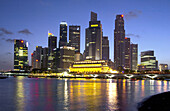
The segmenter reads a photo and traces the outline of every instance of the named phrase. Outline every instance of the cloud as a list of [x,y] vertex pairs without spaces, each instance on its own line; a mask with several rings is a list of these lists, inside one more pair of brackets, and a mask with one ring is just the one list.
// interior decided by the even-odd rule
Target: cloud
[[5,39],[6,43],[7,42],[13,43],[15,39]]
[[124,15],[126,19],[136,18],[143,12],[138,10],[134,10],[129,12]]
[[135,34],[130,33],[125,35],[128,37],[133,37],[140,38],[140,36]]
[[7,35],[12,34],[14,33],[10,31],[8,31],[8,30],[4,28],[0,28],[0,33],[1,31],[0,36],[1,36],[5,34]]
[[28,29],[23,29],[25,30],[18,31],[18,33],[25,34],[27,35],[32,34]]

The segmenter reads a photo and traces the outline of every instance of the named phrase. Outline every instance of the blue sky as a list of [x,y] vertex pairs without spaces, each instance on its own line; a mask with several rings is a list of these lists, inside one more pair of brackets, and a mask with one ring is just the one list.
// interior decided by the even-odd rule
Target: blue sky
[[[108,36],[110,43],[110,57],[113,61],[114,45],[114,27],[115,19],[117,14],[124,14],[125,24],[125,32],[127,36],[131,38],[131,42],[138,44],[139,48],[139,56],[141,51],[151,50],[155,50],[155,55],[159,63],[166,63],[170,65],[170,53],[169,49],[170,37],[169,30],[170,32],[170,6],[170,0],[0,0],[0,15],[1,13],[0,22],[0,45],[1,49],[0,56],[0,70],[8,70],[13,69],[13,53],[14,48],[12,40],[15,39],[23,39],[29,41],[29,62],[30,60],[30,56],[36,46],[40,46],[47,47],[48,40],[47,36],[48,30],[58,37],[57,39],[59,40],[59,25],[61,21],[66,21],[70,25],[81,25],[81,52],[83,52],[85,47],[85,27],[87,29],[90,18],[90,12],[93,11],[98,14],[98,20],[100,20],[102,24],[103,32],[104,36]],[[140,55],[139,57],[139,64],[140,62]]]

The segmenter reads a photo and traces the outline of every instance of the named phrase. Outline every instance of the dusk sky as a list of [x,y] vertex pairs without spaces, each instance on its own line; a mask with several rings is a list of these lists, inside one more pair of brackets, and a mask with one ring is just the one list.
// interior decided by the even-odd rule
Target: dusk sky
[[[85,28],[87,28],[89,24],[90,18],[90,12],[92,11],[98,14],[98,18],[101,22],[103,30],[103,35],[109,37],[110,47],[110,57],[113,62],[114,55],[114,29],[115,19],[117,14],[124,14],[125,25],[125,29],[126,37],[130,37],[132,43],[137,43],[139,48],[138,51],[138,62],[140,65],[140,55],[141,51],[154,50],[158,63],[165,63],[170,65],[170,52],[169,48],[170,44],[170,0],[0,0],[0,51],[0,70],[8,70],[13,69],[14,47],[13,39],[21,39],[29,41],[29,62],[31,62],[31,54],[36,47],[37,46],[48,47],[48,30],[52,33],[58,37],[57,45],[58,47],[59,35],[59,26],[61,21],[66,21],[68,25],[81,25],[81,38],[80,49],[82,54],[85,48]],[[69,34],[68,37],[69,40]]]

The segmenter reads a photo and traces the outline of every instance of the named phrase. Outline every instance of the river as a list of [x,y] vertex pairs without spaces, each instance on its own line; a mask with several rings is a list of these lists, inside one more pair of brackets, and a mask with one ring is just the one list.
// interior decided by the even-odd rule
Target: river
[[15,78],[14,77],[10,77],[6,79],[0,79],[0,111],[58,111],[64,111],[62,110],[69,111],[98,111],[137,111],[137,104],[143,100],[143,99],[155,94],[168,91],[170,90],[170,81],[154,80],[141,80],[133,81],[126,79],[86,79],[80,78],[72,79],[62,78],[64,79],[48,78],[28,78],[23,76],[19,76]]

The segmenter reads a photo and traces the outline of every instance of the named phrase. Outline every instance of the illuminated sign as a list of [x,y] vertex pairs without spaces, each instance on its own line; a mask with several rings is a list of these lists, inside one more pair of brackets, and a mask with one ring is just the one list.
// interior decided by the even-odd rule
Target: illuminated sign
[[98,24],[92,24],[91,27],[98,27]]

